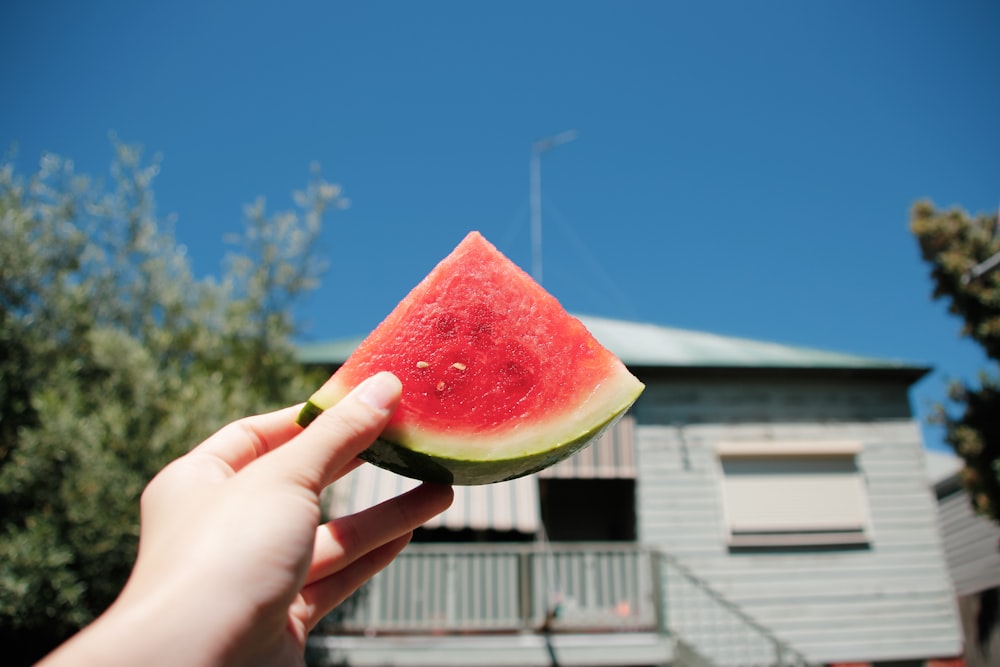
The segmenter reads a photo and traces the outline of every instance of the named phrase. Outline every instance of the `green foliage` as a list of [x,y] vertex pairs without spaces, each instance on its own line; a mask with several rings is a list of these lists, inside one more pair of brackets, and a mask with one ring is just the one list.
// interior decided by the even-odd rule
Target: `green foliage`
[[993,364],[979,375],[978,384],[956,381],[949,388],[950,405],[939,405],[934,419],[945,426],[947,441],[964,460],[963,481],[978,512],[1000,522],[1000,380],[995,363],[1000,361],[1000,267],[975,277],[971,269],[1000,252],[1000,222],[995,215],[971,216],[958,208],[940,212],[929,202],[920,202],[914,207],[911,217],[911,229],[919,243],[923,258],[931,267],[935,298],[946,299],[950,312],[962,320],[961,333],[980,344]]
[[346,204],[337,186],[324,182],[316,169],[306,190],[295,193],[296,210],[268,215],[262,200],[247,208],[246,226],[218,279],[193,277],[185,252],[155,211],[152,183],[159,169],[157,161],[143,162],[141,150],[115,141],[110,186],[75,173],[71,162],[46,154],[37,172],[21,176],[9,161],[0,164],[0,645],[22,647],[13,664],[30,662],[108,607],[124,583],[135,554],[138,535],[138,498],[147,481],[165,464],[232,419],[296,402],[313,390],[320,379],[306,376],[294,357],[291,337],[296,333],[291,309],[297,298],[315,286],[322,267],[313,251],[325,211]]

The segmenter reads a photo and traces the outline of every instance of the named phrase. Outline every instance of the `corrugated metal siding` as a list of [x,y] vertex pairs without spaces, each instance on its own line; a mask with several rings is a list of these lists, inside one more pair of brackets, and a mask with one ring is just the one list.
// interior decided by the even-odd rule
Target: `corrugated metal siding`
[[[666,549],[777,635],[817,662],[866,661],[955,656],[962,650],[953,594],[946,572],[932,494],[924,475],[919,428],[911,419],[898,419],[900,402],[905,402],[905,389],[859,385],[747,386],[676,383],[647,390],[636,409],[639,525],[640,540]],[[863,444],[859,465],[865,480],[872,521],[872,542],[869,549],[817,552],[730,553],[725,543],[720,468],[714,448],[722,441],[763,440],[855,440]]]
[[967,493],[960,490],[939,500],[940,523],[948,566],[958,595],[966,595],[1000,586],[1000,526],[984,517],[978,515],[973,511]]

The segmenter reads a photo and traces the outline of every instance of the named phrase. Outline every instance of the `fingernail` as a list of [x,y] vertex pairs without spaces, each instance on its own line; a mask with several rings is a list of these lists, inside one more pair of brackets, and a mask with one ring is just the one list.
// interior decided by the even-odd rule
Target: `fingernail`
[[356,390],[358,399],[376,411],[385,412],[396,401],[401,391],[401,384],[396,376],[388,372],[380,372],[364,381]]

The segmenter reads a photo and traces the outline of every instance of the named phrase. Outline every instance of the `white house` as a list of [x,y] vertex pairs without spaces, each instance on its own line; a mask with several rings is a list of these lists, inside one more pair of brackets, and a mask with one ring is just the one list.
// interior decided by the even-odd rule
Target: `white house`
[[[310,660],[315,664],[388,665],[724,665],[828,664],[917,665],[962,654],[962,633],[939,530],[934,493],[926,481],[922,435],[910,408],[909,389],[928,369],[910,364],[604,318],[580,317],[595,336],[622,359],[648,387],[628,415],[601,442],[539,475],[487,487],[458,487],[454,507],[424,528],[400,558],[310,639]],[[411,482],[365,465],[331,491],[334,512],[369,505]],[[303,345],[302,362],[335,369],[360,340]]]

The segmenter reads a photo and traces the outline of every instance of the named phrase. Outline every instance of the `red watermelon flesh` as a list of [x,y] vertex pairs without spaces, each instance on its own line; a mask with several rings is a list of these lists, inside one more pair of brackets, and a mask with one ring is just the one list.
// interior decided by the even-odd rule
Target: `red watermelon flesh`
[[613,354],[598,343],[580,321],[568,314],[559,302],[478,233],[473,231],[428,275],[359,346],[339,370],[311,398],[298,419],[303,426],[324,409],[336,403],[361,381],[380,371],[391,371],[403,384],[402,402],[379,440],[361,458],[409,477],[452,484],[479,484],[500,481],[535,472],[570,455],[596,438],[631,406],[644,387]]

